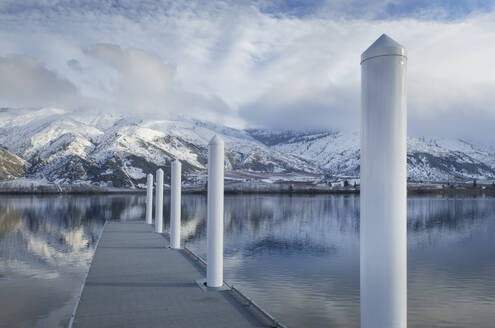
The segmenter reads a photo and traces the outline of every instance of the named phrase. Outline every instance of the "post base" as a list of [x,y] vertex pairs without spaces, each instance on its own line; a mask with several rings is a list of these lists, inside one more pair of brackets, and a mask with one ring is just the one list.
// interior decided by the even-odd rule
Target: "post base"
[[223,291],[229,290],[231,289],[224,284],[220,287],[208,287],[206,283],[206,278],[202,278],[202,279],[195,280],[195,281],[198,285],[204,292],[208,292]]

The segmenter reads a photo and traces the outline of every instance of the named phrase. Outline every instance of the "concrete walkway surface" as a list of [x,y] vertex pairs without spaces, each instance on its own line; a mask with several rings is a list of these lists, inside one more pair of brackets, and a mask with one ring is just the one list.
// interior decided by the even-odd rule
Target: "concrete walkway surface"
[[121,223],[107,222],[95,253],[74,319],[72,327],[185,327],[189,328],[226,327],[271,327],[270,322],[237,297],[231,290],[215,291],[203,291],[194,281],[205,277],[205,271],[183,250],[173,250],[168,248],[167,240],[161,235],[153,232],[153,226],[142,223]]

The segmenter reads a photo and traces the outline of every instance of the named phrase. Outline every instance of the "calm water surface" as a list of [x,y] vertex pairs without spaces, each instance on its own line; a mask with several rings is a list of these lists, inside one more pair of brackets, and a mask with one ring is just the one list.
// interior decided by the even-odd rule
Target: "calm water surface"
[[[359,327],[359,196],[347,195],[295,196],[254,195],[250,196],[225,196],[225,278],[256,300],[259,304],[291,327]],[[144,217],[144,196],[58,196],[48,197],[0,196],[0,325],[7,327],[47,327],[66,326],[69,319],[105,220],[136,220]],[[431,198],[408,198],[408,297],[409,327],[495,327],[495,198],[453,199]],[[204,257],[206,253],[206,200],[204,196],[184,195],[182,229],[184,244]],[[164,213],[170,213],[166,196]]]

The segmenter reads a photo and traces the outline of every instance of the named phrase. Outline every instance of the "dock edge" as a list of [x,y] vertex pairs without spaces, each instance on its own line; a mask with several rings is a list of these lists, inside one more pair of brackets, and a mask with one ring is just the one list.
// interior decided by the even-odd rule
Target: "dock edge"
[[[242,299],[267,319],[272,322],[272,327],[277,328],[289,328],[273,316],[263,309],[255,302],[232,284],[224,280],[223,282],[230,290],[234,292]],[[206,261],[196,254],[190,249],[184,246],[184,251],[203,267],[206,268],[207,264]]]

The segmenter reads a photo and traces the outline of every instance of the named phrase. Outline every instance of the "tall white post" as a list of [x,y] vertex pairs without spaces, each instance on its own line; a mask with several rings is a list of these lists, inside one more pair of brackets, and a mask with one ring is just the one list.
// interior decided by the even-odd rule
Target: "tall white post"
[[361,118],[361,167],[360,254],[360,278],[361,328],[407,328],[407,166],[407,149],[406,74],[407,53],[405,48],[383,33],[362,55],[361,62],[362,79],[361,84],[362,99]]
[[171,166],[171,196],[170,219],[170,247],[173,249],[180,249],[181,223],[181,162],[178,160],[174,160]]
[[156,172],[156,193],[155,198],[156,196],[155,209],[155,232],[162,233],[163,231],[163,170],[159,168]]
[[147,188],[146,207],[146,224],[152,224],[152,201],[153,195],[152,197],[153,185],[153,175],[148,173],[147,178]]
[[223,227],[224,205],[224,141],[218,136],[213,137],[208,146],[208,183],[207,206],[207,287],[221,287],[223,284]]

